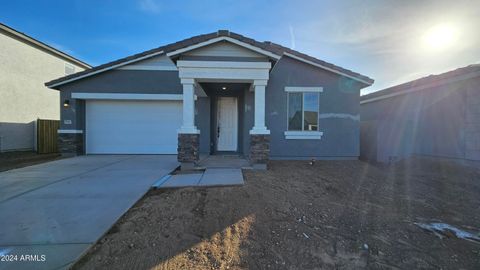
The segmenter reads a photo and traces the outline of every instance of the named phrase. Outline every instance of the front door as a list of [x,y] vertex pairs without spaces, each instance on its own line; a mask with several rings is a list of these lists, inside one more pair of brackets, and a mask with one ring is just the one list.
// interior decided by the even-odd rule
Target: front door
[[218,99],[217,122],[217,151],[237,151],[238,120],[237,97],[221,97]]

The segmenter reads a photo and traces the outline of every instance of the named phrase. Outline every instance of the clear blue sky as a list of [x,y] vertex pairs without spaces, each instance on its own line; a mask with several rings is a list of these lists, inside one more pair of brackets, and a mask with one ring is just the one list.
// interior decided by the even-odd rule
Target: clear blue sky
[[196,35],[215,31],[219,29],[227,29],[261,41],[268,40],[290,47],[318,58],[372,77],[377,82],[362,93],[366,93],[430,74],[444,72],[454,68],[480,62],[480,1],[459,0],[453,1],[434,0],[404,1],[390,0],[312,1],[248,1],[244,0],[226,1],[169,1],[149,0],[115,1],[111,0],[83,1],[2,1],[0,9],[0,21],[14,28],[93,65],[97,65],[149,49]]

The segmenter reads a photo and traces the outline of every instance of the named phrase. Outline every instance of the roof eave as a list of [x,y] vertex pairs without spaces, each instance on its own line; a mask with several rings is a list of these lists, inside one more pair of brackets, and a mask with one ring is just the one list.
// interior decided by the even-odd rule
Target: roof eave
[[[361,97],[360,104],[363,104],[377,101],[411,93],[411,92],[415,92],[430,88],[437,87],[444,85],[468,79],[474,78],[480,76],[480,71],[475,71],[468,73],[459,75],[448,78],[435,82],[431,82],[402,89],[395,92],[390,93],[386,93],[382,95],[377,95],[370,98],[368,94]],[[372,93],[372,94],[381,92],[386,91],[398,86],[394,86]],[[415,81],[411,81],[404,84],[411,83]]]
[[362,83],[366,85],[365,87],[371,86],[374,82],[374,80],[370,78],[360,78],[356,76],[350,75],[340,71],[325,66],[303,58],[292,54],[285,51],[284,55],[292,58],[309,64],[329,71],[337,74],[354,80]]
[[[96,74],[123,66],[140,61],[156,56],[164,54],[164,52],[163,51],[159,51],[148,55],[127,61],[101,69],[88,73],[68,79],[62,81],[62,79],[72,75],[65,76],[45,83],[45,86],[59,90],[56,87],[66,84],[73,81],[92,76]],[[71,74],[74,75],[76,74]]]

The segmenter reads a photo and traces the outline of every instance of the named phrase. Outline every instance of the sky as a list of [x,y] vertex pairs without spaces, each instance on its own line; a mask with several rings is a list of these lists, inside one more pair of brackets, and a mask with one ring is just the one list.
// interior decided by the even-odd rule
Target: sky
[[231,0],[197,1],[182,0],[176,1],[142,0],[118,1],[109,0],[29,1],[16,0],[10,1],[1,0],[0,22],[65,52],[94,66],[193,36],[225,29],[262,41],[272,41],[375,79],[375,84],[361,91],[365,94],[432,74],[436,74],[480,62],[480,0],[384,0],[286,1],[282,0],[268,1]]

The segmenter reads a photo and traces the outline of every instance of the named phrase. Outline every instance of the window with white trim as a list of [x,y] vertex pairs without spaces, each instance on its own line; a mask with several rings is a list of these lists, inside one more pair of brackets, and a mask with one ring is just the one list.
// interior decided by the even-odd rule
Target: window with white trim
[[318,131],[319,101],[320,92],[287,92],[288,106],[288,131]]
[[319,105],[320,93],[324,91],[322,87],[285,87],[285,91],[287,92],[287,129],[284,133],[286,139],[298,140],[298,139],[302,140],[321,139],[323,132],[319,131],[319,111],[320,103]]

